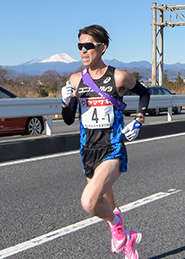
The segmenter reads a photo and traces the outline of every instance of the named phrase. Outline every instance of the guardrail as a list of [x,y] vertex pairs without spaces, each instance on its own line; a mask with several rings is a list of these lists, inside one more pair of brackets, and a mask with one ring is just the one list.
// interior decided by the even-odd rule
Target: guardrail
[[[51,136],[53,132],[53,125],[52,116],[57,114],[61,114],[62,108],[61,102],[61,98],[15,98],[10,99],[0,99],[0,118],[22,117],[27,116],[47,116],[46,127],[46,135]],[[177,106],[185,106],[185,95],[166,95],[164,96],[151,96],[150,102],[149,104],[149,108],[153,108],[166,107],[168,108],[167,119],[168,121],[172,121],[172,107]],[[126,110],[135,109],[137,110],[138,106],[139,96],[124,96],[124,101],[127,105]]]

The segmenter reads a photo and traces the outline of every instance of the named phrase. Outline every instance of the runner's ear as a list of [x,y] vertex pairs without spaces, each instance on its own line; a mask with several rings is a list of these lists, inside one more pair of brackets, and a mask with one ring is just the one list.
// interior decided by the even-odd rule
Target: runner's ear
[[103,46],[102,50],[102,54],[103,56],[107,48],[107,45],[104,43],[102,43],[102,48]]

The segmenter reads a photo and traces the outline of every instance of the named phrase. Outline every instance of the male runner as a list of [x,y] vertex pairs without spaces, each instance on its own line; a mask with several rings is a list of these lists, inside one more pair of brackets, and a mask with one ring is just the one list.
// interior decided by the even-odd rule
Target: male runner
[[98,25],[91,25],[80,30],[78,35],[79,41],[78,46],[83,64],[88,70],[91,77],[100,89],[121,102],[125,89],[129,89],[140,96],[139,109],[136,119],[124,128],[123,111],[116,107],[110,102],[103,97],[99,95],[83,82],[81,71],[71,75],[70,80],[62,89],[62,114],[65,122],[69,125],[74,123],[77,104],[79,108],[80,134],[80,149],[84,171],[87,180],[87,184],[82,194],[81,201],[83,208],[92,215],[106,220],[109,224],[112,236],[111,245],[112,252],[119,253],[125,249],[125,259],[132,258],[138,259],[138,254],[136,248],[136,244],[141,240],[141,234],[134,231],[126,232],[120,211],[116,207],[112,187],[121,174],[127,171],[127,156],[126,149],[122,140],[123,132],[128,140],[134,140],[137,136],[140,128],[144,121],[144,117],[149,101],[150,97],[146,88],[136,81],[132,75],[125,71],[121,71],[104,63],[102,57],[109,45],[110,38],[106,30],[102,27]]

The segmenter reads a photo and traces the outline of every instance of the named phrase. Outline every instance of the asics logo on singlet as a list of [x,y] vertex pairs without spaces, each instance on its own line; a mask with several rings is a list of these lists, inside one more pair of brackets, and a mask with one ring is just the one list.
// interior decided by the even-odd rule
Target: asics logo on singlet
[[[91,89],[93,88],[87,87],[79,87],[78,92],[81,93],[93,92],[95,91]],[[103,92],[111,92],[113,88],[112,86],[100,86],[100,90]]]
[[105,84],[107,84],[109,81],[110,83],[111,77],[108,77],[102,82]]

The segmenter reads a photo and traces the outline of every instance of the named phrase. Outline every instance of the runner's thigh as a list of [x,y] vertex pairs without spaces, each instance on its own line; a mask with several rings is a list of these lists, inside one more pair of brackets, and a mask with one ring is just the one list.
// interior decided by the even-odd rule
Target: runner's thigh
[[89,181],[91,191],[93,191],[94,195],[103,196],[113,185],[116,180],[117,180],[121,173],[120,170],[120,160],[119,158],[117,159],[107,160],[101,163],[95,170],[93,178]]

